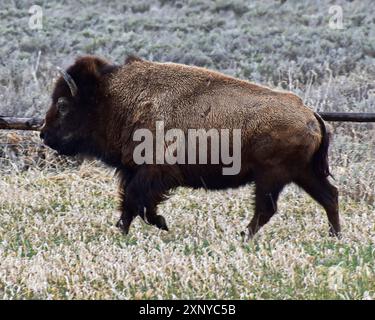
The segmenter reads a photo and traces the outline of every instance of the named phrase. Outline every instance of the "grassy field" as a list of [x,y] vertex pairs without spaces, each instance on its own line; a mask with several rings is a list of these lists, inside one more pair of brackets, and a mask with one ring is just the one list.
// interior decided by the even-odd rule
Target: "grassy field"
[[[36,133],[0,133],[0,299],[91,299],[95,298],[112,299],[208,298],[239,299],[375,299],[375,129],[373,124],[335,124],[330,156],[332,171],[340,193],[340,210],[344,235],[340,240],[328,237],[328,223],[324,211],[297,187],[289,186],[282,192],[278,213],[251,242],[244,242],[240,235],[251,219],[253,207],[253,186],[217,192],[179,188],[158,210],[166,217],[170,232],[160,231],[136,219],[128,236],[123,236],[115,226],[119,217],[116,179],[112,170],[96,162],[64,159],[41,147]],[[29,1],[4,1],[0,6],[0,114],[17,115],[42,115],[48,106],[52,81],[57,75],[54,65],[66,66],[80,53],[100,54],[120,64],[128,53],[135,53],[147,59],[195,64],[298,93],[314,110],[374,112],[375,98],[375,13],[370,1],[288,1],[282,5],[277,1],[201,1],[132,1],[112,1],[108,6],[99,2],[37,1],[44,9],[43,30],[28,30]],[[328,27],[329,5],[342,5],[345,29],[333,30]]]
[[[128,236],[123,236],[114,225],[118,218],[116,189],[117,185],[112,171],[97,164],[86,162],[79,166],[69,166],[57,164],[54,168],[32,169],[5,174],[0,181],[1,237],[0,252],[1,261],[0,278],[0,291],[3,298],[51,298],[55,299],[78,298],[103,298],[107,299],[128,298],[182,298],[297,299],[308,298],[371,299],[375,297],[374,163],[370,156],[374,149],[373,143],[366,146],[353,142],[346,142],[347,150],[340,154],[334,149],[334,173],[341,191],[340,206],[343,228],[343,238],[339,240],[327,236],[327,220],[323,211],[310,198],[294,187],[286,188],[281,197],[279,212],[254,240],[248,243],[241,241],[240,232],[245,229],[252,215],[252,186],[220,192],[193,191],[180,188],[159,210],[167,218],[171,231],[164,232],[146,225],[137,219]],[[348,160],[363,157],[360,162]]]

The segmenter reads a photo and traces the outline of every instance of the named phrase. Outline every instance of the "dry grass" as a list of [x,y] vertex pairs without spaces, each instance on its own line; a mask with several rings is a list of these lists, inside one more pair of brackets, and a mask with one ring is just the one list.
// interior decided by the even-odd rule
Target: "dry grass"
[[35,168],[4,173],[0,180],[0,208],[1,214],[0,237],[0,297],[7,299],[22,298],[79,299],[102,298],[106,299],[129,298],[237,298],[320,299],[327,298],[360,299],[375,298],[375,237],[374,186],[375,176],[373,143],[359,143],[356,135],[343,141],[336,140],[332,155],[334,170],[341,193],[340,205],[344,236],[341,240],[327,237],[327,219],[322,209],[295,187],[289,186],[281,196],[279,212],[251,243],[243,243],[239,233],[244,230],[252,215],[252,187],[217,192],[195,191],[180,188],[159,210],[167,218],[171,231],[167,233],[146,225],[137,219],[133,225],[129,236],[123,236],[114,225],[118,218],[116,184],[112,171],[94,163],[86,162],[79,166],[56,165],[42,170]]

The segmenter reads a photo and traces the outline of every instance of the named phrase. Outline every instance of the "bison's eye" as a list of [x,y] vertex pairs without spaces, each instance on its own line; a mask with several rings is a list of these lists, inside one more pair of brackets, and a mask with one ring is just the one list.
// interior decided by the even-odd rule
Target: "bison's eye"
[[60,114],[64,115],[68,113],[69,109],[69,100],[68,102],[67,98],[62,97],[60,98],[59,98],[56,105],[58,110]]

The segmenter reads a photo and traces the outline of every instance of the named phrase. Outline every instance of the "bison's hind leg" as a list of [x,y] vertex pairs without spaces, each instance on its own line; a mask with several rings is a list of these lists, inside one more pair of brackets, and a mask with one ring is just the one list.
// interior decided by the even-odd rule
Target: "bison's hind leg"
[[321,205],[322,205],[326,212],[328,217],[330,227],[329,232],[330,235],[339,237],[341,229],[340,226],[338,206],[338,191],[336,187],[330,183],[327,177],[321,176],[315,173],[313,169],[310,169],[303,172],[300,177],[296,180],[296,184],[303,188],[309,195]]
[[260,177],[256,178],[255,183],[255,212],[253,217],[248,227],[249,237],[250,239],[258,232],[260,228],[266,224],[277,211],[277,203],[279,195],[286,183],[277,182],[273,181],[275,177],[270,176],[268,177]]

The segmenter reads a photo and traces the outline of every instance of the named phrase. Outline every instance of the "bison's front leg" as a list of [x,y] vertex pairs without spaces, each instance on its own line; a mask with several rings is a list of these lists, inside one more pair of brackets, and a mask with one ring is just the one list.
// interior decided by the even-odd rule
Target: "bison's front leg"
[[138,209],[136,204],[132,199],[132,194],[127,192],[127,188],[124,187],[126,186],[120,186],[120,190],[121,204],[120,208],[121,212],[121,216],[119,220],[116,225],[118,227],[126,234],[128,234],[130,226],[133,220],[139,213],[139,209]]
[[149,207],[145,208],[144,213],[145,214],[143,218],[145,221],[145,222],[155,226],[162,230],[169,231],[165,218],[161,215],[159,215],[155,212],[157,212],[157,205],[152,206],[154,207]]
[[157,214],[157,205],[166,199],[166,195],[169,189],[175,187],[175,180],[170,177],[171,170],[168,172],[165,167],[157,166],[144,166],[138,170],[127,185],[121,189],[122,202],[121,207],[122,214],[118,225],[126,235],[129,231],[131,223],[136,216],[140,216],[145,222],[154,225],[163,230],[168,230],[166,222],[163,216]]

